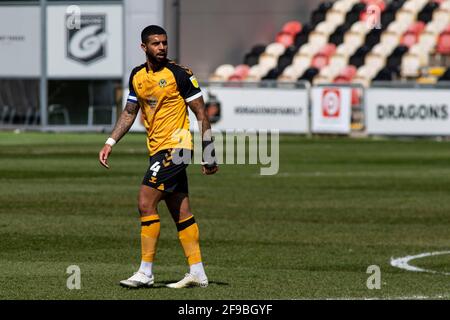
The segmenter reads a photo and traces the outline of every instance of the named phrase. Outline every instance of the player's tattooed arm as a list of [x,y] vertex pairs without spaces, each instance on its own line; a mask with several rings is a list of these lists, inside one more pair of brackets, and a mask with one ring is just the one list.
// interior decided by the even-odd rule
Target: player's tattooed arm
[[119,141],[129,130],[134,122],[137,116],[139,109],[139,105],[135,103],[127,102],[125,108],[121,114],[111,134],[111,136],[115,141]]
[[[139,110],[139,106],[135,103],[127,102],[124,110],[121,114],[112,132],[110,137],[117,142],[128,132],[132,125],[135,120]],[[106,168],[109,168],[108,159],[112,151],[112,146],[106,143],[105,144],[99,153],[99,160],[100,164]]]
[[199,127],[201,134],[202,132],[202,137],[203,141],[210,141],[211,139],[211,126],[208,118],[206,114],[205,104],[202,96],[198,98],[193,100],[188,103],[189,106],[195,115],[199,123]]
[[216,161],[214,145],[211,130],[211,126],[209,120],[207,116],[204,101],[202,96],[198,98],[193,100],[187,103],[196,116],[197,120],[199,123],[199,127],[202,138],[203,157],[203,161],[202,172],[207,175],[213,174],[218,171],[217,161]]

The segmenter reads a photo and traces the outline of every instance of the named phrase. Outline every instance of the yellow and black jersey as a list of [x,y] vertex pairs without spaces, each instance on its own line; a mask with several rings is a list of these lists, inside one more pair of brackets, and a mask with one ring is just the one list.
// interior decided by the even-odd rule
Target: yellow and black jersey
[[176,64],[172,61],[167,61],[158,71],[154,71],[148,68],[147,63],[141,65],[133,69],[130,76],[128,101],[134,103],[138,103],[142,112],[144,125],[147,131],[147,146],[151,156],[162,150],[172,148],[177,148],[192,149],[192,138],[189,129],[189,120],[187,103],[203,95],[196,79],[191,70]]

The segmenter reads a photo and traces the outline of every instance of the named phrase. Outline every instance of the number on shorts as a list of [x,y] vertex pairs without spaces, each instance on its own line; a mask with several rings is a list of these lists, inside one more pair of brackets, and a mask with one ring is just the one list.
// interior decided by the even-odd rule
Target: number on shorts
[[159,171],[161,166],[160,167],[160,162],[158,161],[156,162],[150,167],[150,171],[153,171],[153,174],[151,175],[156,176],[158,172]]

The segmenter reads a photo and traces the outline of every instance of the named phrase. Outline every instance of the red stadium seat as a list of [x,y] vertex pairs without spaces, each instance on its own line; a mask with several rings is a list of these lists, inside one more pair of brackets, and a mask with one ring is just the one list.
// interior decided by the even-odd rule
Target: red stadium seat
[[241,81],[245,80],[243,79],[245,78],[241,76],[236,74],[231,75],[228,79],[228,81],[236,82]]
[[351,81],[356,74],[357,70],[357,68],[353,65],[349,65],[343,69],[340,73],[339,76],[341,76],[345,78],[347,78]]
[[283,44],[286,47],[288,47],[294,44],[294,37],[292,34],[284,32],[281,32],[277,34],[275,42]]
[[439,37],[436,49],[437,52],[444,55],[449,55],[450,53],[450,33],[442,33]]
[[373,4],[377,5],[381,8],[380,9],[384,10],[386,6],[385,1],[383,0],[362,0],[361,2],[365,4],[366,4],[366,6]]
[[242,64],[235,67],[234,75],[241,76],[239,77],[246,78],[249,72],[250,68],[249,66],[245,64]]
[[339,84],[339,83],[344,84],[346,84],[351,83],[351,79],[348,78],[344,76],[340,75],[336,77],[333,82]]
[[290,21],[286,23],[285,23],[282,28],[282,33],[287,33],[293,36],[294,36],[302,30],[302,25],[300,22],[296,21]]
[[405,33],[402,37],[400,44],[408,47],[409,48],[418,42],[418,34],[417,34],[413,32],[405,32]]
[[424,22],[420,21],[414,22],[416,23],[411,24],[407,30],[407,32],[416,33],[418,35],[424,31],[426,26]]
[[325,56],[330,57],[335,54],[336,50],[336,45],[331,43],[329,43],[320,49],[320,50],[318,54],[321,54]]
[[329,56],[319,53],[317,54],[316,54],[312,60],[311,66],[320,70],[321,69],[327,65],[329,61]]

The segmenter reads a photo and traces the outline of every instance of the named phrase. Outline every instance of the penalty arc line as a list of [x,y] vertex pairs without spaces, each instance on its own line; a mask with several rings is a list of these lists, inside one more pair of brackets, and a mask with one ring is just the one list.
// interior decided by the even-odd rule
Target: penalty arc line
[[438,252],[424,253],[412,256],[408,256],[399,258],[394,258],[392,257],[390,262],[391,266],[395,267],[409,271],[418,272],[424,272],[436,274],[450,275],[450,273],[448,272],[443,272],[432,270],[420,268],[409,264],[410,261],[413,260],[427,257],[441,255],[450,254],[450,251],[442,251]]

